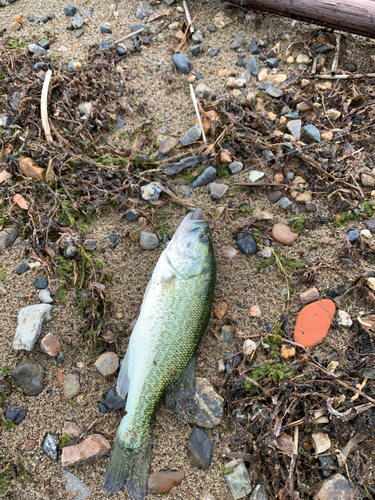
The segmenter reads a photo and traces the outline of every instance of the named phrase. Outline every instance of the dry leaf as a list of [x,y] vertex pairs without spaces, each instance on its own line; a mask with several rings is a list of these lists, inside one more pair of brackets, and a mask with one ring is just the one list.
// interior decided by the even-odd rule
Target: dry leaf
[[5,170],[4,170],[0,172],[0,184],[5,181],[11,178],[12,176],[12,174],[11,174]]
[[28,204],[26,200],[23,196],[19,194],[15,194],[12,199],[14,203],[16,203],[21,209],[28,210]]
[[370,315],[362,318],[360,317],[356,318],[361,325],[364,331],[370,335],[375,334],[375,315]]

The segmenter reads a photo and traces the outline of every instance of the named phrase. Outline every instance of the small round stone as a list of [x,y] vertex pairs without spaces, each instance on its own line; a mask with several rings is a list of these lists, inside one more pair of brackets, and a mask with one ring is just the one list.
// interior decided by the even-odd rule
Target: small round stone
[[106,352],[99,356],[95,363],[95,366],[101,375],[106,378],[110,378],[115,375],[119,367],[119,358],[117,354],[113,352]]
[[356,241],[359,237],[359,231],[357,230],[350,230],[348,233],[348,238],[350,242],[352,242]]
[[140,236],[140,238],[139,242],[142,249],[147,250],[152,250],[158,247],[159,243],[158,237],[154,233],[150,232],[142,232]]
[[103,24],[101,27],[101,33],[106,34],[111,34],[112,32],[111,28],[110,27]]
[[64,9],[64,14],[67,16],[74,17],[77,11],[76,7],[72,5],[67,5]]
[[26,272],[29,268],[29,261],[25,261],[20,264],[19,264],[15,270],[15,271],[17,275],[20,275]]
[[281,196],[282,198],[282,193],[279,191],[275,191],[270,193],[269,192],[268,199],[271,203],[275,203],[280,200]]
[[248,234],[242,235],[244,236],[237,237],[237,243],[238,247],[242,253],[247,254],[255,254],[258,252],[258,248],[254,238],[249,232]]
[[6,406],[5,414],[5,418],[10,420],[14,422],[17,425],[23,421],[26,416],[28,409],[27,407],[23,406],[19,407],[19,406],[12,405],[7,407]]
[[56,434],[47,433],[43,441],[43,450],[44,452],[49,458],[53,460],[57,460],[57,452],[58,446],[59,436],[60,435]]
[[47,279],[43,277],[39,277],[37,281],[35,282],[34,286],[38,289],[42,290],[47,288],[48,287],[48,283]]
[[92,251],[96,249],[98,245],[97,241],[96,241],[92,239],[87,239],[83,244],[83,248],[88,251]]
[[175,54],[173,57],[173,62],[178,70],[182,73],[185,74],[189,74],[191,69],[191,64],[189,60],[184,55],[180,54]]
[[46,289],[43,289],[38,295],[40,301],[45,304],[52,304],[54,301],[52,297],[51,298],[51,294],[50,290]]
[[243,163],[238,161],[236,161],[229,164],[228,167],[232,173],[233,175],[237,174],[241,172],[243,168]]

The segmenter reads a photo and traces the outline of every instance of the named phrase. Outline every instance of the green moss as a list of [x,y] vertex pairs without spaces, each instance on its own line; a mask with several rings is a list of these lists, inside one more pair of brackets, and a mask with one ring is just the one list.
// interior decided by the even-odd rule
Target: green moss
[[290,367],[289,363],[279,363],[265,362],[260,365],[252,370],[248,377],[256,381],[263,378],[270,378],[274,384],[294,375],[298,371]]
[[230,467],[222,466],[222,470],[223,474],[228,475],[226,474],[230,474],[234,472],[234,469]]
[[224,164],[219,164],[221,165],[217,166],[217,173],[218,177],[224,177],[230,179],[232,176],[232,174],[228,167]]
[[3,469],[0,474],[0,494],[6,494],[13,478],[10,465],[6,465]]
[[9,431],[15,428],[16,426],[16,424],[12,421],[3,417],[2,422],[2,427],[5,431]]
[[55,298],[56,302],[63,303],[67,302],[66,301],[66,281],[64,280],[62,280],[60,288]]
[[182,178],[188,182],[192,182],[194,178],[191,172],[187,172],[185,171],[181,173]]
[[266,342],[271,345],[274,346],[276,346],[280,344],[282,340],[282,336],[278,334],[274,333],[266,338]]
[[349,222],[357,219],[358,218],[358,214],[354,212],[350,211],[344,211],[346,212],[341,212],[339,215],[340,217],[338,221],[336,221],[334,225],[337,227],[343,226],[347,226]]
[[0,278],[3,282],[4,281],[6,280],[6,276],[7,272],[6,268],[1,268],[0,271]]
[[247,213],[249,214],[254,212],[255,208],[251,207],[248,205],[243,205],[239,207],[239,210],[243,213]]
[[63,434],[60,438],[58,444],[60,450],[69,442],[72,440],[72,436],[68,434]]
[[296,233],[301,231],[303,228],[307,219],[305,217],[297,215],[297,216],[292,218],[291,220],[292,224],[292,231]]

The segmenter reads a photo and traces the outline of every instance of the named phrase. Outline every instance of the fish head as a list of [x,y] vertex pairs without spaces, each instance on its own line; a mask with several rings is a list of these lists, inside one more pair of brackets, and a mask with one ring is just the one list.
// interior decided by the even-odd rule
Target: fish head
[[185,274],[194,275],[200,273],[206,265],[210,254],[213,253],[211,234],[209,223],[202,209],[198,208],[193,212],[189,213],[183,220],[174,235],[167,248],[168,255],[168,259],[175,270],[183,270],[180,274],[187,275]]

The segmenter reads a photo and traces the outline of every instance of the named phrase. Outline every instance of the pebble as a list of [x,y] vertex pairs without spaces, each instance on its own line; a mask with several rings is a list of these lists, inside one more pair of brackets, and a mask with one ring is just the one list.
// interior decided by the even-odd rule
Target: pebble
[[258,344],[250,339],[246,339],[244,342],[243,347],[244,354],[247,356],[250,356],[255,350]]
[[189,198],[191,195],[191,191],[189,186],[185,185],[181,185],[180,187],[179,185],[179,191],[187,198]]
[[104,395],[103,403],[106,408],[112,410],[117,410],[125,408],[125,399],[120,396],[117,392],[116,387],[111,387]]
[[77,493],[74,497],[74,500],[84,500],[90,497],[91,491],[87,486],[74,475],[71,473],[62,469],[62,479],[64,483],[66,491],[70,492]]
[[72,25],[74,29],[78,29],[83,27],[82,26],[84,25],[84,19],[79,16],[75,16],[72,22]]
[[180,140],[181,144],[183,145],[187,145],[191,144],[195,142],[201,137],[202,131],[200,124],[196,124],[196,125],[189,129],[185,134]]
[[168,155],[178,144],[178,140],[174,137],[169,136],[164,140],[160,142],[159,149],[159,153],[164,155]]
[[246,254],[246,255],[250,254],[253,255],[257,253],[258,252],[258,248],[255,240],[252,234],[248,233],[242,236],[237,236],[237,240],[236,240],[238,247],[242,253]]
[[203,42],[203,35],[201,31],[196,31],[192,36],[192,40],[196,42],[201,43]]
[[28,21],[31,22],[35,22],[35,15],[29,15],[28,17]]
[[32,439],[28,439],[25,444],[24,449],[26,452],[32,451],[35,447],[37,443],[36,444],[36,440]]
[[64,379],[63,388],[64,395],[67,400],[71,400],[72,399],[79,394],[80,390],[81,390],[80,383],[80,378],[78,373],[72,373],[65,375]]
[[310,63],[310,57],[308,55],[304,54],[298,54],[298,55],[296,59],[296,63],[299,64],[306,64],[306,65]]
[[50,333],[49,333],[42,339],[40,347],[42,351],[49,355],[53,357],[55,357],[59,354],[61,349],[61,345],[59,340],[57,337]]
[[[119,129],[123,128],[126,124],[126,123],[121,117],[117,117],[116,120],[116,125],[118,129]],[[122,55],[124,54],[120,54],[118,55]]]
[[206,492],[203,492],[200,496],[199,500],[215,500],[215,499],[209,492],[205,491]]
[[311,434],[311,436],[315,450],[316,455],[317,454],[321,454],[330,449],[331,445],[330,439],[327,433],[321,432],[316,432]]
[[212,166],[208,166],[205,170],[201,171],[203,172],[191,182],[191,187],[194,188],[205,186],[211,183],[216,179],[217,173],[216,169]]
[[229,261],[233,260],[238,253],[238,251],[234,248],[230,246],[223,246],[220,251],[221,255],[225,260]]
[[317,207],[314,203],[310,202],[306,202],[306,203],[305,207],[307,212],[312,213],[316,212],[317,211]]
[[62,351],[60,351],[56,359],[56,361],[58,364],[62,364],[64,362],[65,358],[65,357]]
[[278,64],[279,64],[279,60],[276,58],[268,58],[266,61],[267,66],[270,68],[277,68]]
[[296,351],[294,347],[291,347],[283,344],[281,347],[280,351],[281,355],[284,359],[288,359],[295,356]]
[[228,186],[224,184],[212,183],[210,185],[210,194],[213,199],[220,199],[225,195],[228,190]]
[[370,230],[371,232],[375,232],[375,219],[370,219],[366,221],[366,225],[369,231]]
[[252,75],[257,77],[259,72],[259,71],[256,60],[255,58],[251,56],[247,61],[245,64],[245,69],[249,71]]
[[238,161],[236,161],[229,164],[228,167],[233,175],[235,175],[241,172],[243,168],[243,163]]
[[312,140],[316,142],[320,142],[321,138],[319,130],[313,125],[311,124],[308,125],[303,127],[303,129],[307,136]]
[[34,71],[38,71],[37,72],[41,70],[46,71],[48,70],[48,67],[46,63],[42,62],[38,61],[40,62],[35,63],[33,67]]
[[112,32],[111,28],[108,26],[104,24],[102,26],[101,24],[100,32],[103,34],[111,34]]
[[232,50],[236,50],[240,48],[243,44],[244,40],[244,36],[241,34],[236,34],[234,40],[230,46],[231,51]]
[[77,11],[76,7],[70,4],[71,5],[67,5],[64,9],[64,14],[67,16],[74,17]]
[[29,268],[29,261],[24,261],[16,267],[15,271],[17,275],[20,275],[26,272]]
[[312,347],[324,339],[328,332],[336,309],[335,303],[329,299],[323,299],[307,305],[301,310],[297,318],[293,337],[294,341],[306,347]]
[[202,53],[203,49],[201,44],[197,44],[190,48],[192,55],[192,56],[196,56]]
[[189,440],[187,446],[187,452],[191,461],[192,461],[193,465],[199,469],[208,469],[210,465],[212,456],[212,451],[213,447],[209,437],[206,432],[199,428],[195,428],[190,435]]
[[276,87],[270,86],[272,87],[267,87],[265,90],[266,93],[272,97],[276,98],[280,98],[283,94],[284,93],[282,89],[274,88]]
[[47,50],[50,48],[50,44],[49,40],[42,38],[44,39],[39,40],[38,45],[44,49]]
[[302,293],[300,293],[300,299],[303,305],[304,304],[308,304],[312,302],[317,301],[319,298],[319,292],[316,287],[313,287]]
[[127,210],[125,217],[126,217],[126,220],[133,222],[139,219],[140,215],[138,212],[130,210]]
[[196,378],[196,387],[182,393],[175,407],[175,411],[177,419],[200,427],[211,429],[220,424],[223,417],[223,405],[224,401],[222,397],[216,393],[213,387],[207,379],[203,378]]
[[46,52],[43,48],[36,44],[32,43],[28,45],[28,51],[31,53],[36,54],[42,56],[44,56]]
[[320,486],[318,492],[314,495],[314,500],[352,500],[354,491],[350,486],[348,481],[342,474],[338,473],[333,476],[323,481]]
[[61,463],[62,467],[82,465],[104,456],[108,454],[110,450],[110,445],[107,439],[99,434],[92,434],[76,445],[66,446],[62,449]]
[[195,93],[196,97],[206,98],[214,96],[214,92],[211,88],[206,85],[202,83],[201,83],[197,85],[195,89]]
[[265,175],[264,172],[256,171],[258,170],[254,170],[250,172],[249,177],[250,182],[255,182],[260,179]]
[[295,120],[292,120],[287,123],[287,128],[288,130],[297,141],[299,141],[300,140],[301,132],[302,121],[299,119]]
[[349,242],[353,242],[357,240],[359,237],[359,231],[357,230],[351,230],[348,232],[348,236]]
[[227,354],[224,359],[225,366],[225,370],[228,372],[235,368],[240,364],[241,360],[241,356],[239,355],[235,355],[235,353],[233,352],[231,352]]
[[140,236],[140,238],[139,243],[142,249],[147,250],[151,250],[156,249],[159,245],[159,240],[156,234],[151,232],[142,232]]
[[260,317],[261,315],[261,310],[258,305],[253,305],[255,306],[252,306],[249,312],[249,316],[252,317]]
[[151,493],[158,494],[163,494],[167,493],[182,482],[185,477],[185,471],[178,471],[166,470],[150,475],[148,478],[148,489]]
[[57,460],[57,455],[59,436],[58,434],[48,433],[44,437],[43,441],[43,445],[42,443],[44,453],[51,459],[53,460]]
[[337,324],[341,326],[348,327],[352,326],[353,322],[350,317],[348,313],[342,310],[338,310],[337,315]]
[[46,289],[45,289],[38,293],[39,300],[44,304],[52,304],[54,301],[52,297],[51,298],[51,294],[50,290]]
[[287,197],[283,197],[279,202],[279,206],[283,209],[285,210],[289,210],[291,208],[292,204],[292,203]]
[[252,55],[256,55],[260,54],[261,51],[259,47],[256,43],[251,43],[250,48],[250,52]]
[[250,500],[267,500],[268,497],[267,496],[264,490],[263,484],[258,484],[254,489],[249,499]]
[[96,249],[98,245],[97,241],[96,241],[92,239],[87,239],[89,240],[85,240],[85,241],[83,244],[83,248],[88,251],[92,251]]
[[219,301],[221,302],[216,303],[214,307],[213,312],[214,315],[217,319],[222,320],[226,313],[228,307],[228,303],[225,301]]
[[20,160],[19,164],[19,168],[21,172],[25,177],[29,177],[35,180],[45,180],[46,174],[46,169],[40,167],[36,161],[29,157],[25,157]]
[[185,74],[189,74],[191,70],[191,64],[189,60],[184,55],[180,54],[175,54],[173,57],[173,62],[176,67],[181,73]]
[[5,410],[5,418],[10,420],[14,422],[17,426],[18,425],[23,421],[26,416],[28,409],[27,407],[23,406],[20,407],[15,405],[10,405],[12,406],[7,406]]
[[48,287],[48,283],[47,279],[43,277],[39,277],[37,281],[34,284],[34,286],[38,289],[42,290],[47,288]]
[[268,199],[271,203],[275,203],[280,200],[280,199],[282,196],[282,192],[280,191],[276,191],[269,193],[268,198]]
[[158,200],[160,195],[162,191],[158,186],[153,183],[151,183],[141,187],[141,193],[142,199],[149,202]]
[[232,495],[233,499],[236,500],[240,499],[248,495],[251,491],[251,484],[248,472],[242,460],[235,460],[225,465],[225,469],[233,469],[233,471],[228,474],[224,474],[225,479]]
[[140,2],[138,5],[137,9],[136,16],[138,19],[143,19],[150,16],[152,14],[153,10],[152,6],[149,3],[145,2]]
[[372,237],[371,232],[369,230],[365,229],[363,230],[361,230],[361,236],[366,237],[364,238],[371,239]]
[[220,47],[217,48],[208,52],[211,57],[214,57],[218,55],[220,51]]
[[107,379],[115,375],[119,367],[119,358],[117,354],[113,352],[106,352],[101,355],[98,358],[95,362],[95,366],[101,375]]
[[25,395],[32,396],[36,396],[41,393],[43,389],[44,377],[45,374],[44,369],[40,364],[32,360],[22,360],[13,371],[11,375],[14,380],[16,380],[17,384],[23,388]]
[[101,413],[103,414],[107,413],[107,409],[105,405],[102,402],[98,402],[98,408],[100,412]]
[[16,32],[14,31],[18,31],[22,28],[22,24],[17,22],[13,22],[11,25],[10,30]]
[[221,329],[220,333],[220,337],[219,339],[220,343],[226,346],[228,346],[234,343],[235,341],[236,328],[234,326],[230,325],[224,325]]
[[292,245],[295,242],[299,235],[299,233],[293,233],[289,226],[288,226],[284,224],[278,223],[273,226],[271,233],[272,237],[277,241],[282,244],[288,246]]
[[52,312],[53,308],[51,305],[43,304],[39,304],[35,305],[29,306],[20,310],[18,317],[18,323],[17,328],[13,342],[13,349],[18,350],[23,350],[32,351],[41,333],[43,324],[52,320]]

